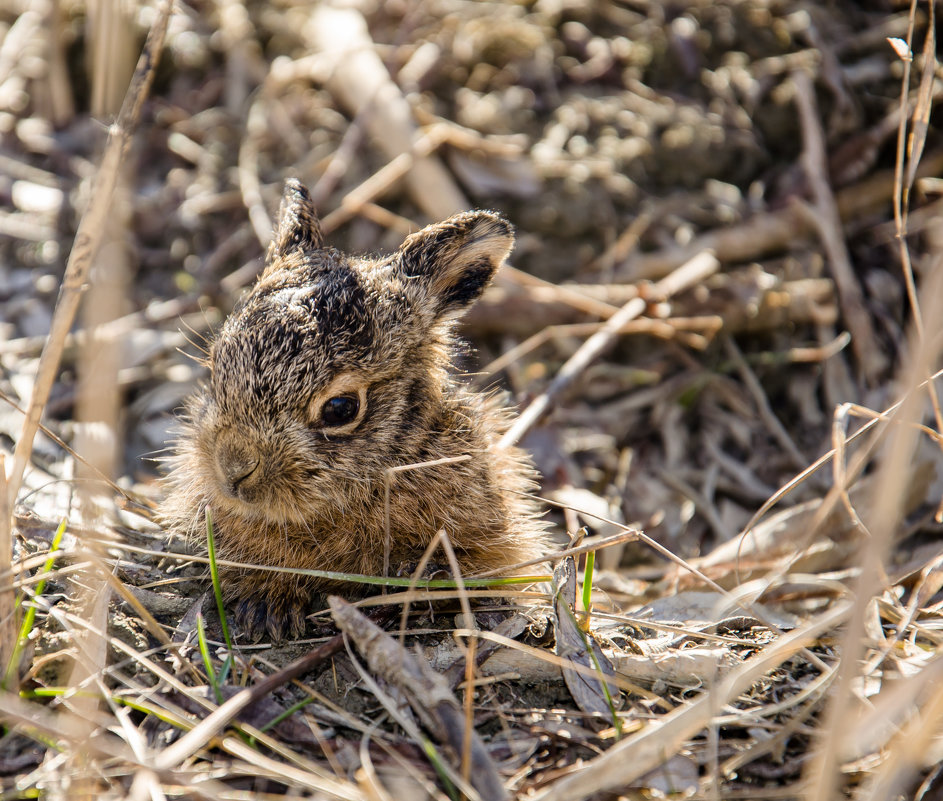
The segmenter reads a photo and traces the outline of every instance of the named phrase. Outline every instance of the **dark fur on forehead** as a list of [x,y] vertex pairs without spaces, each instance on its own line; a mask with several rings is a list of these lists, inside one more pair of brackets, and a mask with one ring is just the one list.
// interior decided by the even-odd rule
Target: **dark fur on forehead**
[[[295,398],[302,404],[316,387],[327,382],[338,369],[354,366],[370,357],[376,342],[376,321],[360,273],[350,264],[334,260],[324,263],[317,261],[292,274],[290,281],[267,281],[259,285],[226,323],[212,350],[211,363],[213,367],[212,391],[218,402],[226,406],[231,395],[236,401],[248,391],[262,407],[275,398]],[[244,386],[236,389],[217,377],[216,365],[225,365],[224,375],[241,375]]]

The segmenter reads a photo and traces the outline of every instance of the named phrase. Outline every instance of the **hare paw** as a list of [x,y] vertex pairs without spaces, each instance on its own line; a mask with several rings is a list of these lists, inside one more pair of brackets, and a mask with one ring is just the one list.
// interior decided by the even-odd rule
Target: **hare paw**
[[234,610],[235,621],[240,633],[252,642],[258,642],[267,635],[272,641],[280,641],[290,637],[302,637],[306,627],[306,599],[267,596],[259,594],[251,597],[243,597],[237,600]]

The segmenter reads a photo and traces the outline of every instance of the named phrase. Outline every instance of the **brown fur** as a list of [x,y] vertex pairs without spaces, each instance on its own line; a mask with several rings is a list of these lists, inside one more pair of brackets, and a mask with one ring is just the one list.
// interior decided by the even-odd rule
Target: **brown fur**
[[[205,510],[211,511],[219,558],[252,564],[380,575],[383,568],[385,533],[384,487],[389,468],[469,454],[465,461],[396,472],[392,480],[389,515],[390,566],[417,561],[437,530],[446,529],[465,575],[536,558],[547,546],[534,505],[521,494],[534,486],[534,469],[521,451],[495,446],[510,417],[493,399],[470,391],[450,372],[454,347],[452,321],[478,298],[513,245],[511,227],[491,212],[465,212],[410,236],[395,255],[374,261],[353,259],[323,245],[315,212],[305,188],[294,180],[287,185],[266,269],[244,303],[228,318],[209,352],[210,384],[191,399],[167,480],[168,494],[161,511],[165,524],[194,538],[205,538]],[[220,578],[227,599],[236,602],[237,621],[252,636],[302,631],[311,596],[329,587],[324,581],[269,571],[224,569]],[[327,425],[322,417],[325,401],[339,396],[359,401],[358,417],[342,425]]]

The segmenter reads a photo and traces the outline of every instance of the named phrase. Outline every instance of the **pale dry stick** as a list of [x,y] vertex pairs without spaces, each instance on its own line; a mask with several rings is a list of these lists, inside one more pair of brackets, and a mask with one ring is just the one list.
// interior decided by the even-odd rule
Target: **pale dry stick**
[[97,119],[113,115],[122,103],[126,87],[134,66],[134,37],[127,35],[127,28],[130,22],[130,12],[127,5],[114,0],[99,0],[88,5],[86,27],[92,74],[90,103],[92,116]]
[[[99,339],[112,340],[126,339],[131,332],[166,320],[177,320],[193,305],[191,300],[184,298],[176,298],[152,304],[142,311],[134,312],[115,319],[98,327],[94,333]],[[45,336],[28,336],[0,342],[0,353],[22,356],[38,351],[46,340]],[[85,328],[77,328],[66,336],[65,349],[83,345],[92,332]],[[2,400],[7,400],[7,396],[2,396]]]
[[[117,379],[125,343],[96,336],[100,326],[113,321],[126,307],[130,268],[126,246],[131,204],[127,177],[121,172],[114,187],[112,209],[105,222],[96,262],[95,280],[90,285],[80,312],[84,326],[91,331],[77,357],[77,384],[74,416],[76,424],[74,447],[85,458],[76,464],[72,509],[74,516],[86,522],[99,518],[112,498],[101,498],[101,484],[88,480],[100,475],[115,478],[119,450],[121,446],[119,421],[122,405]],[[108,648],[105,639],[90,632],[107,628],[111,591],[107,578],[110,573],[92,568],[76,579],[75,604],[93,625],[90,630],[77,636],[74,641],[79,648],[65,681],[67,687],[82,686],[89,677],[99,678],[107,662]],[[127,43],[111,52],[102,53],[120,29],[120,14],[114,13],[116,5],[113,0],[99,11],[112,20],[99,20],[96,27],[102,39],[96,42],[96,81],[101,85],[99,102],[114,105],[106,110],[114,114],[121,99],[115,97],[116,81],[133,67],[133,57],[127,59]],[[105,790],[99,777],[93,775],[82,754],[74,754],[70,772],[99,793]],[[86,719],[99,708],[102,696],[78,693],[72,701],[72,710]],[[93,554],[101,548],[96,543],[83,543],[80,550]]]
[[[830,278],[812,278],[784,281],[768,274],[739,269],[714,276],[708,284],[709,294],[693,293],[676,297],[669,305],[672,317],[695,318],[710,315],[722,318],[725,329],[732,333],[774,330],[788,324],[831,323],[838,319],[834,285]],[[462,324],[464,329],[479,332],[506,334],[524,337],[550,325],[584,322],[582,312],[607,319],[612,316],[606,309],[583,308],[586,298],[607,304],[615,311],[631,299],[639,295],[639,284],[567,284],[560,287],[527,286],[522,288],[508,286],[499,272],[497,282],[486,290],[481,301],[472,308]],[[655,316],[662,320],[662,306],[658,304]],[[560,293],[564,287],[569,295]],[[508,277],[516,278],[512,271]]]
[[24,6],[21,13],[15,17],[0,39],[0,87],[11,77],[22,58],[22,53],[28,49],[27,43],[37,38],[44,25],[43,15],[37,9]]
[[[644,318],[626,323],[617,333],[622,334],[645,334],[663,339],[672,339],[697,350],[702,350],[708,346],[718,332],[724,327],[725,321],[721,315],[708,314],[698,317],[668,317],[661,319]],[[480,384],[543,345],[559,336],[588,336],[600,330],[605,323],[564,323],[557,325],[549,325],[503,353],[497,358],[482,367],[474,383]],[[824,362],[844,350],[850,340],[850,336],[846,331],[824,345],[806,348],[789,348],[778,361],[775,356],[760,362],[764,364],[815,362]]]
[[893,205],[893,212],[900,257],[907,290],[908,300],[913,311],[915,324],[922,336],[923,323],[909,252],[905,239],[905,235],[907,228],[906,219],[908,211],[906,199],[909,195],[904,188],[904,180],[907,122],[909,104],[910,76],[913,58],[911,47],[913,38],[917,4],[918,0],[911,0],[905,48],[894,48],[902,62],[901,90],[898,117],[897,148],[895,162]]
[[[541,290],[553,299],[579,310],[607,320],[619,312],[620,307],[604,300],[594,297],[581,289],[573,286],[556,284],[518,269],[505,262],[495,281],[499,285],[510,282],[524,288]],[[633,297],[637,297],[639,293],[638,287],[620,287],[620,291],[633,293]]]
[[[377,52],[362,14],[356,8],[335,6],[325,3],[315,7],[302,34],[312,49],[331,58],[333,69],[326,83],[327,89],[355,116],[368,105],[374,110],[366,121],[366,129],[370,137],[390,160],[412,150],[417,137],[410,104],[392,78]],[[444,166],[432,154],[415,160],[410,170],[403,178],[411,197],[421,211],[432,219],[438,220],[468,208],[468,202]]]
[[112,125],[87,208],[81,219],[69,257],[47,340],[42,353],[23,429],[15,447],[13,463],[8,480],[8,499],[12,508],[32,451],[34,438],[59,365],[66,337],[73,323],[93,259],[100,243],[116,183],[145,99],[153,79],[170,18],[173,0],[162,0],[154,23],[149,33],[116,122]]
[[397,182],[409,174],[419,161],[432,155],[447,139],[447,131],[441,126],[430,129],[417,138],[408,151],[401,152],[385,165],[345,195],[341,202],[340,207],[323,217],[321,224],[322,233],[327,235],[358,214],[363,206],[386,192]]
[[[632,299],[607,321],[603,328],[589,338],[563,366],[546,389],[529,404],[502,437],[499,443],[499,447],[510,447],[517,443],[550,407],[556,399],[614,340],[622,326],[641,315],[647,307],[647,301],[639,297]],[[650,295],[654,299],[664,299],[704,280],[718,269],[720,264],[711,252],[702,252],[653,286]]]
[[267,127],[268,121],[263,102],[266,98],[267,86],[263,84],[249,110],[247,117],[245,134],[241,139],[237,160],[237,171],[241,195],[251,225],[260,244],[265,249],[271,240],[273,228],[272,221],[267,212],[263,201],[258,162],[259,150],[257,142]]
[[[913,39],[917,0],[911,0],[905,46],[905,51],[895,48],[903,63],[894,180],[893,206],[895,233],[909,301],[916,331],[921,339],[924,335],[924,323],[919,301],[907,240],[909,211],[909,194],[914,182],[923,148],[923,141],[908,154],[909,161],[906,184],[904,179],[907,120],[912,53],[911,46]],[[922,139],[926,137],[926,120],[929,116],[936,64],[935,43],[934,2],[929,2],[929,23],[924,45],[924,74],[921,81],[917,106],[914,110],[915,120],[920,120]],[[935,384],[930,381],[928,389],[938,429],[943,431],[943,414]],[[936,515],[937,522],[943,521],[943,499],[941,499]],[[911,142],[919,137],[916,122]]]
[[0,236],[36,242],[55,241],[59,231],[51,224],[44,224],[37,221],[35,215],[24,213],[0,213]]
[[887,365],[887,360],[878,344],[865,304],[864,296],[854,270],[844,237],[841,219],[833,192],[828,182],[828,167],[825,139],[818,116],[812,80],[806,71],[800,69],[792,73],[803,138],[801,162],[814,199],[814,215],[812,221],[817,229],[828,258],[832,276],[837,286],[839,302],[845,322],[852,335],[852,347],[866,384],[873,385]]
[[[816,752],[805,773],[812,788],[808,801],[829,801],[836,793],[840,737],[839,733],[848,727],[849,699],[854,697],[854,684],[859,678],[859,665],[865,650],[867,609],[872,598],[881,591],[883,567],[895,531],[900,521],[909,473],[908,466],[913,460],[918,432],[910,425],[885,426],[885,430],[893,433],[885,441],[883,458],[878,468],[877,483],[881,489],[873,507],[868,527],[872,535],[863,548],[860,574],[855,586],[856,602],[842,640],[838,681],[822,725],[822,748]],[[907,423],[921,420],[921,394],[917,389],[936,363],[943,345],[943,260],[937,258],[926,278],[921,299],[926,301],[928,329],[918,339],[912,331],[910,353],[900,373],[902,386],[911,388],[894,414],[894,420]]]
[[652,223],[655,216],[651,211],[645,211],[631,221],[627,228],[619,234],[615,241],[606,248],[603,253],[596,257],[588,264],[586,269],[595,273],[610,272],[616,264],[623,261],[631,252],[637,248],[642,236]]
[[[47,187],[62,189],[65,184],[65,180],[53,172],[22,162],[11,156],[0,153],[0,174],[4,174],[8,179],[25,181]],[[30,12],[25,12],[16,19],[15,25]]]
[[804,363],[825,362],[841,352],[850,342],[850,333],[842,332],[827,343],[813,347],[791,347],[786,352],[786,361],[790,363]]
[[358,784],[368,787],[368,795],[372,801],[395,801],[381,784],[371,756],[369,745],[374,733],[379,729],[380,721],[376,721],[370,729],[362,733],[358,753],[360,764],[357,774]]
[[708,250],[715,253],[723,263],[743,263],[786,248],[798,238],[808,235],[810,224],[794,206],[789,206],[775,212],[757,213],[737,226],[729,226],[708,231],[696,237],[687,246],[666,248],[652,253],[640,254],[630,258],[623,267],[616,270],[615,280],[634,282],[641,280],[654,280],[665,276],[701,252]]
[[[533,683],[564,680],[562,672],[566,670],[597,681],[600,675],[595,666],[579,664],[543,648],[523,643],[494,631],[462,629],[454,629],[454,637],[475,637],[508,649],[520,655],[513,669],[525,682]],[[619,672],[607,676],[607,682],[622,690],[645,699],[648,703],[666,710],[672,710],[670,703],[660,696],[630,681],[623,675],[621,666]],[[651,683],[661,678],[676,676],[683,677],[678,686],[689,686],[692,678],[703,680],[706,671],[691,670],[692,659],[687,658],[684,668],[673,671],[669,668],[661,671],[661,665],[646,674],[643,681]],[[554,672],[542,672],[535,668],[528,669],[521,664],[524,659],[533,664],[544,664],[554,667]],[[709,658],[710,675],[716,675],[718,656],[716,648]],[[649,668],[652,664],[651,654],[639,657]],[[612,657],[624,667],[626,660]]]
[[[617,335],[638,334],[645,334],[668,340],[677,340],[690,347],[700,350],[706,349],[712,336],[723,327],[723,319],[717,315],[691,318],[639,319],[628,322],[619,329]],[[481,377],[475,383],[481,383],[482,378],[490,378],[507,367],[548,342],[558,337],[569,336],[589,336],[601,330],[605,323],[576,323],[550,326],[544,328],[521,343],[508,350],[481,369]],[[706,330],[707,336],[690,332],[694,330]]]
[[[107,663],[108,649],[108,638],[105,631],[111,594],[110,588],[93,567],[78,578],[80,582],[89,582],[80,599],[79,615],[88,620],[89,624],[84,632],[73,632],[72,642],[74,647],[73,662],[65,682],[69,690],[76,689],[90,680],[99,681]],[[84,749],[70,754],[70,773],[76,778],[78,785],[92,791],[104,792],[104,785],[90,768]],[[71,707],[80,720],[86,721],[85,738],[92,739],[96,733],[92,718],[99,713],[100,698],[92,694],[76,693],[71,702]],[[82,548],[87,552],[92,553],[90,548]]]
[[529,147],[527,135],[522,133],[502,134],[484,134],[477,130],[461,125],[453,119],[435,114],[421,106],[414,106],[413,109],[416,120],[423,126],[438,124],[445,125],[449,132],[448,144],[456,149],[480,152],[506,159],[519,159],[526,158]]
[[337,184],[343,179],[364,139],[364,131],[363,120],[371,112],[368,108],[352,121],[343,135],[337,147],[327,159],[326,165],[317,181],[311,188],[310,192],[312,204],[317,208],[321,208],[333,192]]
[[11,582],[14,589],[23,589],[32,595],[31,586],[53,575],[59,578],[87,569],[91,562],[72,562],[67,566],[56,569],[47,573],[39,571],[35,574],[30,574],[30,571],[43,565],[49,560],[56,560],[66,556],[70,556],[75,552],[60,548],[53,551],[41,551],[28,558],[21,558],[15,562],[16,571],[21,576]]
[[360,216],[381,228],[398,233],[404,238],[420,229],[422,226],[410,219],[395,213],[384,207],[372,202],[366,202],[359,209]]
[[625,786],[662,764],[669,756],[678,752],[690,738],[710,724],[714,709],[731,702],[772,670],[813,643],[818,637],[842,623],[850,613],[850,604],[839,604],[815,619],[780,637],[760,652],[726,674],[706,693],[693,702],[651,722],[639,732],[620,741],[598,757],[587,761],[576,771],[552,784],[549,788],[534,795],[535,801],[567,801],[585,798],[596,793]]
[[217,5],[219,47],[225,55],[224,101],[227,112],[234,118],[238,118],[244,112],[246,100],[249,93],[249,85],[252,80],[252,57],[258,59],[255,49],[254,28],[245,3],[240,0],[224,0]]
[[[936,83],[938,61],[936,57],[936,20],[935,3],[927,1],[928,11],[927,25],[923,45],[923,70],[913,113],[912,126],[908,142],[908,160],[904,202],[909,204],[909,195],[915,180],[917,166],[920,162],[927,138],[930,122],[930,113],[936,94],[934,90]],[[903,227],[906,229],[906,219]]]
[[770,432],[784,450],[796,469],[802,470],[807,465],[807,459],[802,455],[794,441],[776,415],[771,407],[767,396],[755,374],[732,338],[724,337],[724,345],[728,355],[734,362],[743,381],[753,397],[760,415]]
[[[934,177],[921,180],[919,188],[922,196],[926,199],[922,205],[915,209],[909,211],[907,218],[907,235],[910,236],[932,232],[939,224],[940,217],[943,212],[943,177]],[[893,220],[877,223],[868,229],[873,242],[882,244],[892,242],[897,239],[897,223]]]
[[[852,525],[864,539],[870,539],[870,533],[858,515],[851,498],[849,490],[851,484],[845,475],[848,409],[851,404],[840,404],[833,413],[832,430],[832,444],[835,455],[832,461],[833,488],[837,490],[841,502]],[[812,532],[816,532],[816,526],[811,526]]]

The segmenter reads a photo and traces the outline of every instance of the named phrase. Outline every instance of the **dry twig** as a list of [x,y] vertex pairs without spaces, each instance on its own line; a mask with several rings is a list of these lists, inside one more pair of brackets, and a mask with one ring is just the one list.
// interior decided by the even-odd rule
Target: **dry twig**
[[852,346],[866,384],[870,386],[874,384],[887,365],[887,360],[876,339],[860,285],[854,272],[843,234],[841,220],[835,198],[829,183],[825,140],[817,112],[812,81],[804,70],[798,70],[792,75],[803,133],[802,165],[813,194],[815,210],[812,219],[817,228],[828,256],[831,271],[837,287],[839,302],[846,323],[852,335]]
[[452,694],[445,679],[414,658],[393,638],[389,636],[351,605],[333,595],[329,600],[333,617],[339,628],[350,636],[372,671],[403,691],[411,706],[425,726],[439,740],[447,744],[460,756],[469,748],[471,757],[471,782],[484,801],[507,799],[507,794],[496,768],[483,744],[475,732],[471,731],[470,744],[466,744],[466,728],[461,707]]
[[[648,302],[637,296],[627,302],[618,313],[612,316],[601,330],[589,338],[563,366],[545,391],[531,402],[503,436],[500,443],[503,448],[516,444],[547,410],[563,390],[611,344],[623,325],[642,314],[646,308]],[[718,269],[719,263],[712,254],[705,252],[680,267],[673,273],[652,287],[650,295],[651,300],[661,300],[667,298],[704,279]]]
[[[393,81],[376,51],[365,22],[360,12],[352,7],[342,7],[323,4],[312,15],[308,30],[312,46],[319,52],[329,56],[334,68],[326,84],[340,102],[358,116],[368,104],[372,110],[366,118],[365,127],[390,160],[414,152],[416,145],[416,130],[409,104]],[[431,219],[438,219],[468,208],[468,203],[442,165],[431,154],[412,158],[404,179],[414,201]]]

